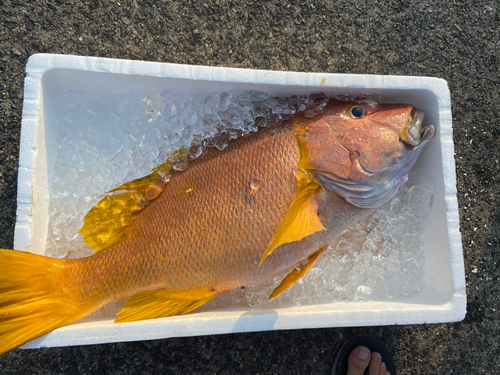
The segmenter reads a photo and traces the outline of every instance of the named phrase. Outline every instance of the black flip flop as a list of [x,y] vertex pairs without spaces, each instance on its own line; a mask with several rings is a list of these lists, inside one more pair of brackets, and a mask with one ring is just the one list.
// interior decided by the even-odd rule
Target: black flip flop
[[[396,366],[391,354],[385,346],[378,340],[372,337],[365,335],[358,335],[348,340],[342,347],[337,356],[333,366],[332,375],[347,375],[348,358],[353,349],[361,345],[369,348],[371,352],[376,352],[380,353],[382,360],[386,365],[386,369],[390,372],[391,375],[396,375]],[[368,368],[364,371],[364,375],[368,375]]]

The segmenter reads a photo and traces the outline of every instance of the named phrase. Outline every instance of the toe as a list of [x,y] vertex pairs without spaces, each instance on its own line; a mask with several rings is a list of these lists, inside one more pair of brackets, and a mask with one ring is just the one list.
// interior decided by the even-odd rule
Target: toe
[[381,362],[379,368],[380,366],[379,375],[389,375],[391,374],[387,371],[386,366],[384,362]]
[[382,359],[380,354],[376,352],[371,353],[371,358],[369,366],[369,372],[368,370],[369,375],[377,375],[382,374],[380,375],[385,375],[385,372],[383,373],[380,372],[381,363]]
[[362,375],[364,371],[368,366],[370,362],[371,355],[370,351],[367,347],[361,346],[357,346],[350,354],[348,360],[348,370],[347,375]]

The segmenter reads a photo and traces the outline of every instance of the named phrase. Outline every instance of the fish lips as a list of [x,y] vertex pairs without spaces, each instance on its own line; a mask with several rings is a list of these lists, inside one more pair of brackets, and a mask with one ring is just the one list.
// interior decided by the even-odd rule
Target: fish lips
[[433,125],[429,125],[419,130],[421,134],[418,145],[411,146],[405,141],[406,152],[390,167],[382,171],[374,172],[361,171],[367,178],[363,181],[355,181],[343,178],[331,173],[324,171],[314,171],[315,177],[322,186],[347,200],[350,203],[361,208],[375,208],[379,207],[392,199],[400,187],[404,185],[408,178],[408,172],[415,164],[423,148],[434,136],[436,129]]
[[401,132],[400,137],[402,141],[412,146],[419,146],[420,142],[423,135],[422,123],[425,115],[423,111],[417,110],[415,109],[412,113],[406,124]]

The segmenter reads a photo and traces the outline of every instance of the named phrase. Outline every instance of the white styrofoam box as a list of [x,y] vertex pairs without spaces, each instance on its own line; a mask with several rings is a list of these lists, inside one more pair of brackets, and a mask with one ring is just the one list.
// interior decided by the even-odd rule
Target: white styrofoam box
[[49,185],[53,172],[58,143],[63,137],[51,120],[55,106],[51,104],[58,91],[72,89],[101,93],[122,93],[135,90],[151,93],[160,93],[168,89],[189,93],[205,93],[240,90],[262,90],[274,96],[287,96],[323,92],[329,96],[377,93],[387,102],[400,102],[412,104],[426,113],[426,124],[432,123],[437,126],[437,135],[425,148],[411,174],[432,182],[435,190],[431,212],[422,222],[422,243],[424,247],[425,263],[423,267],[425,287],[413,298],[397,300],[370,302],[340,302],[327,304],[266,309],[248,309],[241,307],[206,309],[185,315],[137,322],[115,324],[112,318],[88,317],[27,343],[24,348],[74,345],[225,333],[287,329],[449,322],[463,320],[466,310],[465,277],[457,200],[450,95],[446,80],[426,77],[386,76],[287,72],[221,68],[62,55],[40,54],[30,57],[26,73],[20,151],[17,218],[15,234],[15,249],[44,255],[48,227]]

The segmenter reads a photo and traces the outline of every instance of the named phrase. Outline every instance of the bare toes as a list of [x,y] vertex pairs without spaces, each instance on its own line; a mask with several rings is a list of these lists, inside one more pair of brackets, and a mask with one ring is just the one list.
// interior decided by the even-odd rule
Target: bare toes
[[363,375],[364,370],[367,368],[370,362],[371,354],[370,350],[364,346],[357,346],[350,354],[348,360],[348,370],[347,375]]
[[386,370],[386,366],[384,362],[381,362],[379,368],[379,375],[390,375],[390,373]]
[[[380,373],[380,366],[382,359],[380,354],[376,352],[372,352],[374,353],[371,353],[371,357],[369,367],[369,372],[368,370],[369,375],[379,375]],[[385,375],[385,374],[386,373],[382,374]]]

